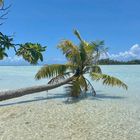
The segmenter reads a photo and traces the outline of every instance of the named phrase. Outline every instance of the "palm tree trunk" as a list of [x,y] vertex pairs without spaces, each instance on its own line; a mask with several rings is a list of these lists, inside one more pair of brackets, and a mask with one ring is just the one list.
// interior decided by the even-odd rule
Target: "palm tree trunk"
[[23,96],[28,94],[32,94],[38,92],[46,91],[59,87],[68,83],[73,80],[74,76],[71,77],[59,83],[51,85],[48,84],[46,85],[35,86],[31,87],[23,88],[15,90],[4,91],[0,92],[0,101],[6,100],[9,99]]

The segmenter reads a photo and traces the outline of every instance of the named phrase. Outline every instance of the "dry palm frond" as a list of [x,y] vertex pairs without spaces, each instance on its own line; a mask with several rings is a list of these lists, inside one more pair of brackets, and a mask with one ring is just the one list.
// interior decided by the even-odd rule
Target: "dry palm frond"
[[69,61],[70,61],[74,64],[79,64],[80,60],[81,62],[80,58],[80,54],[77,46],[75,46],[72,42],[68,40],[65,40],[61,42],[58,46],[58,48],[60,48],[63,52],[63,53]]
[[97,80],[103,80],[103,84],[107,85],[116,86],[122,87],[127,90],[128,89],[127,85],[117,78],[104,74],[94,73],[91,74],[93,80],[99,81]]

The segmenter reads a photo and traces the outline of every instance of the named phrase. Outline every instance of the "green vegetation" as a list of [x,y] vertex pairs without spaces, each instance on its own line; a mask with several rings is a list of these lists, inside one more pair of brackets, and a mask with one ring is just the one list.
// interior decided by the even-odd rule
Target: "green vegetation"
[[140,64],[140,60],[136,60],[126,61],[122,61],[112,60],[108,58],[109,59],[102,59],[97,62],[101,65],[133,65]]
[[[13,37],[11,36],[4,35],[1,31],[0,34],[0,60],[2,60],[6,57],[8,57],[7,50],[12,49],[10,48],[14,49],[15,53],[15,55],[20,56],[21,56],[27,61],[31,64],[37,64],[39,60],[42,61],[43,61],[43,57],[42,53],[46,50],[46,46],[41,46],[40,44],[36,43],[32,43],[28,42],[24,44],[14,44],[13,41]],[[3,23],[3,20],[7,19],[5,17],[8,13],[10,11],[8,11],[11,5],[10,5],[7,7],[4,6],[4,1],[2,0],[0,0],[0,25],[4,24]]]
[[56,84],[60,82],[65,79],[70,78],[72,74],[72,79],[69,83],[65,83],[69,85],[65,89],[69,95],[73,97],[78,97],[82,94],[80,93],[85,93],[85,95],[87,91],[89,91],[93,94],[96,95],[95,91],[92,85],[89,80],[85,77],[84,78],[84,74],[89,74],[93,81],[95,81],[102,80],[103,84],[107,85],[123,87],[123,88],[127,89],[127,85],[123,83],[123,82],[116,78],[102,73],[101,69],[97,64],[99,57],[102,53],[106,53],[106,48],[104,47],[104,43],[103,41],[93,42],[87,42],[82,39],[78,31],[76,30],[75,29],[74,33],[80,41],[79,45],[75,45],[74,43],[69,40],[65,40],[61,42],[58,46],[58,47],[63,53],[67,59],[69,61],[65,64],[59,64],[47,65],[41,68],[36,75],[36,79],[47,78],[53,78],[47,83],[50,84]]
[[40,60],[41,61],[43,61],[43,57],[42,52],[44,52],[46,49],[46,47],[42,47],[41,45],[37,43],[38,44],[32,43],[24,43],[26,44],[21,44],[19,49],[16,51],[16,55],[18,56],[22,56],[24,59],[32,64],[38,64],[36,63]]
[[[31,64],[37,64],[39,60],[42,61],[43,61],[43,57],[42,52],[44,52],[46,50],[46,46],[44,47],[39,44],[33,43],[18,44],[14,44],[13,42],[13,38],[3,34],[0,31],[0,60],[4,59],[4,57],[8,57],[8,54],[5,52],[10,49],[14,49],[15,53],[17,56],[21,56],[27,61]],[[19,47],[18,48],[18,49],[15,48]]]

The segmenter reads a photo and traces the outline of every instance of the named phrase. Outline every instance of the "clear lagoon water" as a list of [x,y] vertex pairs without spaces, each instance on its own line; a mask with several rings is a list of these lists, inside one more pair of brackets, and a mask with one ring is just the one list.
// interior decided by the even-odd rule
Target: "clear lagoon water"
[[[94,86],[97,93],[96,99],[97,98],[98,100],[102,100],[105,102],[117,102],[124,102],[128,104],[132,104],[139,105],[140,107],[140,65],[110,65],[108,66],[101,66],[103,73],[118,77],[120,79],[125,82],[128,86],[128,90],[126,91],[123,89],[116,87],[110,87],[104,86],[99,82],[92,82]],[[48,79],[38,80],[40,81],[35,80],[34,77],[38,70],[39,70],[40,66],[0,66],[0,90],[5,90],[21,88],[25,87],[38,85],[47,84]],[[61,87],[47,92],[43,92],[25,96],[19,98],[6,101],[0,103],[1,104],[23,100],[34,100],[41,97],[55,96],[58,92],[58,94],[64,94],[65,96],[65,90]]]

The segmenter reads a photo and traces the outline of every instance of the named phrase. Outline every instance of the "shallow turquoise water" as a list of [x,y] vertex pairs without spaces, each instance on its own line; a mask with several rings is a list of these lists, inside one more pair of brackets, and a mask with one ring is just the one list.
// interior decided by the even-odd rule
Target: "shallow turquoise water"
[[[118,102],[124,102],[130,104],[140,105],[140,66],[138,65],[128,65],[130,66],[125,65],[121,65],[117,66],[118,65],[115,65],[111,66],[101,66],[102,68],[103,73],[112,75],[117,77],[124,81],[128,86],[129,88],[127,92],[123,89],[114,87],[107,87],[102,85],[101,82],[92,82],[96,90],[97,94],[97,95],[96,99],[101,100],[109,102],[115,101]],[[38,81],[35,80],[34,77],[37,71],[39,70],[40,66],[1,66],[0,69],[0,90],[16,89],[18,88],[31,86],[35,85],[46,84],[48,80],[46,79]],[[49,91],[48,93],[45,92],[32,95],[25,96],[17,99],[12,100],[12,102],[17,100],[28,100],[43,97],[41,96],[45,97],[49,95],[49,93],[53,96],[57,93],[64,93],[65,95],[65,91],[61,88],[57,88],[57,89]],[[1,104],[4,102],[0,103]]]

